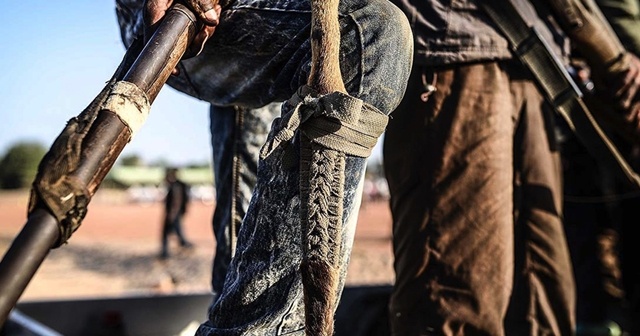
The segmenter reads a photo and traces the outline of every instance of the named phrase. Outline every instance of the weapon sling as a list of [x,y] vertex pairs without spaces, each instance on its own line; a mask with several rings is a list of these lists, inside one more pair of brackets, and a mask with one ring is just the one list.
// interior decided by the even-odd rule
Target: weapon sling
[[545,98],[567,123],[576,136],[591,154],[595,158],[606,168],[615,173],[629,188],[637,190],[640,186],[640,178],[627,162],[610,139],[601,128],[585,103],[581,92],[563,65],[534,27],[528,25],[519,12],[510,1],[485,0],[480,2],[484,10],[496,24],[507,39],[513,52],[532,73]]

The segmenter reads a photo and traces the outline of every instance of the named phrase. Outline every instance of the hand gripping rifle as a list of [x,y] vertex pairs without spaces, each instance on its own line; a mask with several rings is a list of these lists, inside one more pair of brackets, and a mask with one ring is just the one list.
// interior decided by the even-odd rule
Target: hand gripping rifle
[[119,67],[105,87],[83,112],[69,121],[40,163],[37,175],[32,186],[26,223],[11,245],[0,263],[0,329],[4,324],[11,310],[50,250],[64,244],[79,227],[87,211],[88,204],[123,149],[146,119],[151,105],[196,34],[197,24],[195,15],[186,7],[176,3],[167,13],[155,33],[144,46],[141,41],[134,42],[128,49]]
[[[531,72],[546,99],[560,115],[589,152],[595,158],[607,169],[615,173],[619,180],[630,190],[638,190],[640,186],[640,178],[627,162],[603,129],[598,125],[598,120],[607,120],[603,115],[597,118],[592,113],[583,98],[583,94],[566,69],[543,38],[539,35],[535,28],[528,25],[510,0],[501,1],[497,0],[487,0],[480,2],[485,11],[506,37],[513,52]],[[591,56],[603,61],[617,58],[621,50],[615,43],[608,38],[608,43],[604,43],[596,48],[598,53]],[[579,33],[572,32],[579,40],[586,40],[590,37],[586,34],[600,34],[608,32],[596,32],[584,29]],[[568,7],[571,1],[550,1],[554,6]],[[596,17],[602,15],[594,5],[590,9]],[[605,20],[600,18],[603,24],[607,24]]]

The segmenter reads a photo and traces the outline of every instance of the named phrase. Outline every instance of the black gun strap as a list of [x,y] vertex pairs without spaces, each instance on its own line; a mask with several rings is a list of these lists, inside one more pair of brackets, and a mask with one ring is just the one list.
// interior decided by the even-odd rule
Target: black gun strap
[[600,161],[603,166],[613,172],[629,187],[635,190],[640,189],[640,178],[623,157],[613,143],[599,126],[582,98],[582,94],[558,58],[540,36],[534,27],[529,26],[518,11],[510,1],[484,0],[479,2],[489,16],[497,25],[509,42],[512,50],[522,62],[530,70],[547,100],[566,121],[569,126],[593,157]]

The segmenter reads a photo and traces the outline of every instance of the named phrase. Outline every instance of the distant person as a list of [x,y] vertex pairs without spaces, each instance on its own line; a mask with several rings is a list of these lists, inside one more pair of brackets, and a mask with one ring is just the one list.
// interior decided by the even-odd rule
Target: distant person
[[[216,295],[221,292],[230,261],[233,255],[239,231],[248,208],[252,193],[257,180],[258,160],[260,148],[266,141],[272,120],[280,115],[281,103],[276,101],[261,107],[253,108],[233,105],[221,106],[212,103],[209,108],[210,128],[214,183],[216,190],[216,203],[213,214],[212,227],[216,243],[212,271],[212,290]],[[141,23],[135,19],[135,15],[142,10],[143,0],[117,0],[117,13],[123,41],[127,48],[131,45]],[[175,88],[174,76],[166,82]]]
[[160,258],[165,259],[169,257],[168,247],[170,234],[175,234],[179,241],[181,247],[185,248],[189,248],[193,246],[190,242],[185,239],[182,230],[182,220],[187,210],[189,202],[189,185],[180,180],[177,175],[179,169],[172,167],[166,168],[165,177],[167,192],[165,199],[165,214],[163,223],[162,236],[161,242],[162,246]]
[[[305,311],[303,277],[311,274],[300,270],[307,267],[308,246],[302,227],[307,225],[308,212],[319,213],[317,218],[330,234],[322,237],[332,237],[340,244],[338,249],[325,245],[331,253],[317,254],[319,259],[332,258],[323,268],[335,272],[330,276],[338,282],[322,291],[328,297],[323,303],[333,306],[342,293],[362,194],[360,189],[371,147],[384,129],[388,116],[402,97],[410,68],[412,46],[407,18],[387,0],[357,0],[341,1],[339,6],[340,64],[347,94],[356,99],[351,106],[360,110],[355,114],[327,113],[311,113],[299,103],[314,103],[307,99],[306,86],[311,72],[310,1],[223,1],[189,0],[187,4],[201,18],[207,15],[214,19],[200,37],[211,36],[197,56],[184,59],[177,65],[178,74],[169,78],[166,83],[180,91],[218,107],[236,106],[254,109],[276,102],[286,101],[278,119],[272,123],[266,143],[261,143],[255,186],[235,242],[224,282],[208,310],[207,321],[200,325],[196,335],[320,335],[308,329]],[[145,0],[142,11],[128,11],[126,7],[131,0],[122,1],[121,13],[131,13],[130,22],[141,28],[132,32],[138,37],[149,36],[171,2],[166,0]],[[351,97],[339,98],[341,104],[350,104]],[[331,103],[322,108],[338,105]]]

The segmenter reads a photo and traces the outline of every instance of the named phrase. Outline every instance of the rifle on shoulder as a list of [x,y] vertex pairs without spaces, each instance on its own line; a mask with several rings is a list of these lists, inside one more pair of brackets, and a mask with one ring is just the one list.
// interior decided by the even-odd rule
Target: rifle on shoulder
[[535,28],[527,24],[519,12],[510,1],[485,0],[480,2],[487,14],[497,25],[507,39],[513,52],[531,72],[546,99],[567,123],[576,136],[590,153],[595,158],[606,168],[613,172],[623,183],[632,190],[640,189],[640,176],[634,171],[602,128],[590,110],[585,101],[582,93],[569,73],[557,56]]

